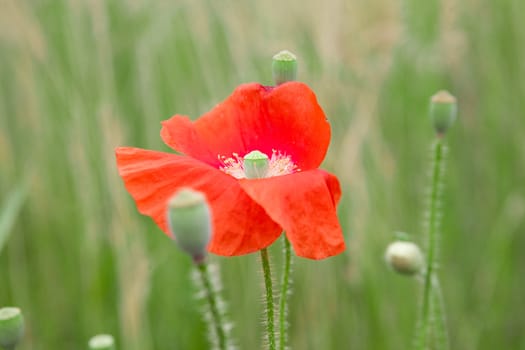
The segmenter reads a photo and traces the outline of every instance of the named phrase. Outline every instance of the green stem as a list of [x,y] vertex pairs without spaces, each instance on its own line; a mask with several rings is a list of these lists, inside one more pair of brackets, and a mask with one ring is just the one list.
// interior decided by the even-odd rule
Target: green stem
[[274,325],[274,314],[273,291],[273,286],[270,266],[268,253],[267,248],[263,248],[260,252],[262,265],[264,276],[265,287],[266,295],[266,314],[267,320],[266,324],[267,330],[267,338],[269,346],[269,350],[276,350],[276,345]]
[[283,237],[284,241],[284,246],[283,250],[284,254],[284,269],[282,277],[280,300],[279,311],[279,315],[280,319],[279,324],[280,328],[279,339],[279,349],[282,350],[286,349],[287,337],[287,329],[288,301],[290,281],[291,261],[291,249],[290,242],[284,234]]
[[435,326],[436,331],[435,338],[439,349],[449,349],[449,343],[446,325],[446,321],[444,309],[444,305],[442,293],[440,284],[437,276],[434,276],[432,283],[433,283],[433,289],[431,305],[432,305],[432,319],[436,322]]
[[222,317],[222,314],[219,308],[219,303],[216,290],[215,291],[214,285],[210,277],[207,263],[203,262],[196,265],[200,277],[200,281],[204,290],[205,297],[208,304],[211,317],[207,321],[209,329],[216,335],[212,337],[217,343],[218,349],[223,350],[227,350],[227,336],[224,328],[225,322]]
[[[432,172],[430,204],[430,211],[427,224],[427,256],[426,267],[424,277],[424,285],[419,332],[419,349],[428,349],[427,345],[429,341],[429,334],[431,330],[431,312],[433,289],[435,284],[434,279],[437,281],[437,276],[434,276],[437,263],[437,256],[439,236],[440,219],[439,206],[442,189],[442,179],[444,171],[444,157],[445,147],[441,138],[438,138],[434,146],[433,159],[434,160]],[[442,320],[437,322],[444,322],[444,315],[442,315]]]

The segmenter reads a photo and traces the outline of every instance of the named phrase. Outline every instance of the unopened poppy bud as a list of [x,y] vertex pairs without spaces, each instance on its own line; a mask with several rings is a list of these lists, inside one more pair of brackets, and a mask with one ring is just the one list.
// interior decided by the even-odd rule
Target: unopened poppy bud
[[385,259],[389,266],[399,273],[407,275],[413,275],[420,272],[424,265],[424,260],[420,249],[415,243],[404,241],[395,241],[388,246],[385,255]]
[[20,341],[23,335],[24,329],[24,321],[23,316],[20,309],[15,307],[5,307],[0,309],[0,347],[7,349],[14,349],[15,347]]
[[89,341],[89,349],[92,350],[115,350],[115,344],[114,339],[112,335],[102,334],[92,337]]
[[297,61],[296,56],[292,53],[286,50],[280,52],[273,56],[272,66],[273,78],[276,85],[279,85],[286,82],[296,80],[297,74]]
[[262,178],[266,177],[269,167],[269,159],[267,155],[259,151],[255,150],[247,154],[244,158],[244,164],[243,164],[246,177],[250,179]]
[[456,98],[447,91],[441,90],[431,97],[430,112],[430,116],[434,125],[434,127],[438,135],[443,135],[452,125],[455,121],[457,117],[457,102]]
[[168,225],[175,241],[181,249],[190,255],[196,263],[201,263],[204,259],[207,253],[207,246],[211,237],[211,213],[205,195],[201,192],[188,188],[183,188],[176,192],[171,198],[168,203],[167,216]]

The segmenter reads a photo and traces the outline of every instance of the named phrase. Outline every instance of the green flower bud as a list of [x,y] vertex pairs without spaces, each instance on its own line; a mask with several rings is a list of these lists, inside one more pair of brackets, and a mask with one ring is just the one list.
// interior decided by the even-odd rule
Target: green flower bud
[[296,56],[292,53],[286,50],[280,52],[273,56],[272,66],[273,78],[276,85],[279,85],[288,81],[292,81],[296,80],[297,74],[297,61]]
[[243,164],[246,177],[250,179],[262,178],[266,177],[269,167],[269,159],[267,155],[259,151],[255,150],[245,155],[244,160],[244,164]]
[[92,350],[115,350],[115,344],[114,339],[112,335],[102,334],[92,337],[89,341],[89,349]]
[[396,271],[405,275],[413,275],[419,273],[422,269],[424,265],[424,260],[420,249],[415,243],[404,241],[395,241],[388,246],[385,255],[385,259],[388,265]]
[[207,246],[210,240],[212,228],[210,210],[205,195],[201,192],[188,188],[183,188],[176,192],[171,198],[168,203],[167,218],[169,229],[172,234],[175,241],[181,249],[190,255],[193,259],[195,263],[201,263],[207,255]]
[[430,112],[430,116],[434,125],[434,127],[438,135],[443,135],[452,125],[455,121],[457,117],[457,103],[456,98],[447,91],[441,90],[431,97]]
[[5,307],[0,309],[0,346],[6,349],[13,349],[20,341],[23,335],[24,331],[24,321],[23,316],[20,309],[15,307]]

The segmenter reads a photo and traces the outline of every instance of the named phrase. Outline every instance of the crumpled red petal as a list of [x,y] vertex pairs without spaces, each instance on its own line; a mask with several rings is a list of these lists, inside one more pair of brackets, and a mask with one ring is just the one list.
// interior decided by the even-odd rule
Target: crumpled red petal
[[176,115],[162,122],[162,128],[160,134],[163,141],[169,146],[175,150],[188,156],[199,160],[215,167],[221,165],[217,156],[217,152],[212,152],[198,134],[191,120],[186,116],[180,115]]
[[187,117],[176,115],[163,123],[161,136],[166,144],[180,152],[216,167],[221,165],[217,155],[230,157],[235,153],[242,157],[255,149],[270,155],[276,150],[291,156],[295,164],[302,170],[316,169],[324,159],[330,140],[330,126],[314,94],[307,85],[299,82],[289,82],[273,88],[254,83],[241,85],[224,101],[192,123]]
[[143,214],[151,217],[166,234],[170,235],[166,223],[166,202],[178,188],[188,186],[205,193],[212,209],[213,221],[213,235],[208,250],[216,254],[227,256],[247,254],[269,246],[281,235],[281,228],[265,213],[264,209],[247,196],[245,192],[241,189],[237,180],[226,174],[197,160],[172,154],[127,147],[116,148],[117,165],[119,172],[124,181],[125,186],[134,199],[139,211]]
[[336,205],[341,195],[341,190],[337,179],[334,175],[318,169],[288,175],[261,179],[246,179],[240,180],[241,187],[251,198],[262,206],[273,220],[281,225],[290,241],[297,255],[312,259],[323,259],[341,253],[345,248],[343,234],[337,218]]

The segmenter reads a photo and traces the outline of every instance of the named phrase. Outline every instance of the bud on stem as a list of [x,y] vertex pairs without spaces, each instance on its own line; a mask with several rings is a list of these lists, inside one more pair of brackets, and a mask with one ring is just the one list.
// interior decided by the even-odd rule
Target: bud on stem
[[279,85],[286,82],[296,80],[297,74],[297,61],[296,56],[292,53],[286,50],[280,52],[273,56],[272,66],[273,78],[276,85]]
[[207,255],[207,246],[210,240],[212,227],[210,210],[204,194],[189,188],[183,188],[176,192],[168,202],[167,217],[168,225],[175,241],[180,248],[191,256],[195,263],[201,263]]
[[399,273],[406,275],[414,275],[419,273],[424,266],[424,260],[420,249],[415,243],[404,241],[395,241],[388,246],[385,255],[385,259],[389,266]]
[[20,309],[15,307],[5,307],[0,309],[0,346],[8,350],[16,349],[15,348],[22,338],[24,330],[24,321],[23,316]]
[[95,336],[90,339],[89,344],[89,349],[92,350],[115,350],[115,347],[114,340],[113,336],[105,334],[101,334]]
[[434,127],[438,135],[442,136],[452,125],[455,121],[457,117],[457,103],[456,98],[447,91],[441,90],[431,97],[430,112],[430,116],[434,125]]

